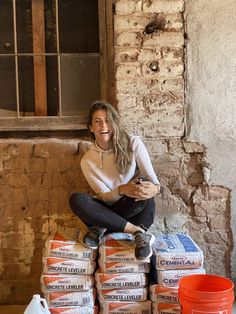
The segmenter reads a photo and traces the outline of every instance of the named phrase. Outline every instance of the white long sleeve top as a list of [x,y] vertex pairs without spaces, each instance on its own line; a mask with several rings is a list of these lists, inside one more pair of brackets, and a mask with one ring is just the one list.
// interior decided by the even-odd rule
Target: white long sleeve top
[[99,199],[110,205],[118,201],[121,197],[118,192],[118,187],[123,184],[125,184],[132,180],[136,177],[140,175],[144,176],[154,184],[160,184],[160,183],[154,171],[149,155],[143,142],[138,136],[131,136],[131,143],[132,159],[128,170],[125,174],[120,174],[115,163],[115,155],[113,149],[104,150],[99,147],[96,142],[92,144],[85,154],[83,156],[81,160],[81,169],[89,185]]

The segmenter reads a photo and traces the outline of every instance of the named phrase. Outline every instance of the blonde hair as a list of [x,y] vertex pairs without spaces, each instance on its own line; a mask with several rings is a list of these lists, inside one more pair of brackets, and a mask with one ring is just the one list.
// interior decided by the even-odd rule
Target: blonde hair
[[90,131],[90,127],[92,123],[93,114],[98,110],[105,110],[107,114],[107,117],[111,125],[113,130],[111,140],[115,155],[115,162],[119,172],[123,173],[127,172],[131,159],[131,155],[130,138],[127,132],[120,122],[120,117],[117,111],[113,107],[112,105],[106,102],[100,101],[95,101],[91,106],[88,116],[87,127],[90,134],[91,138],[95,140],[95,134]]

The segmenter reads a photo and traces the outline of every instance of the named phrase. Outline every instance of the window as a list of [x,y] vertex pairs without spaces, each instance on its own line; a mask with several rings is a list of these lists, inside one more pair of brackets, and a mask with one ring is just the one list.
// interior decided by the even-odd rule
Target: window
[[106,47],[112,47],[112,0],[88,0],[84,1],[72,0],[0,0],[0,7],[0,130],[51,130],[76,129],[83,127],[90,104],[97,99],[108,99],[112,101],[112,89],[106,87],[112,81],[112,51]]

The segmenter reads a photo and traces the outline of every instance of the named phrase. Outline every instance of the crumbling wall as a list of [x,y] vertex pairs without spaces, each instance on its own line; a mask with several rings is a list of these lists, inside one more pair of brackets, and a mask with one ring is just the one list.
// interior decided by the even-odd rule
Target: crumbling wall
[[[212,186],[208,184],[209,165],[205,158],[208,148],[200,143],[187,141],[185,137],[186,115],[184,70],[185,66],[184,0],[117,0],[115,4],[114,27],[114,35],[115,45],[114,50],[117,99],[117,105],[124,124],[129,132],[141,135],[151,156],[152,161],[163,187],[162,194],[156,198],[157,208],[156,219],[152,229],[153,233],[177,231],[188,232],[204,251],[206,272],[230,276],[230,257],[232,242],[230,223],[230,191],[223,186]],[[39,281],[42,270],[42,256],[44,243],[50,231],[56,230],[58,226],[78,226],[85,228],[71,212],[68,203],[69,195],[75,190],[91,192],[81,172],[79,165],[81,155],[78,151],[78,139],[49,139],[24,140],[14,139],[0,140],[0,279],[1,304],[14,303],[23,304],[28,303],[33,293],[40,292]]]
[[124,123],[130,131],[142,135],[151,155],[153,163],[163,185],[163,194],[157,198],[157,209],[156,222],[152,229],[154,232],[161,231],[181,231],[188,232],[203,249],[205,257],[205,267],[207,272],[219,274],[223,276],[231,276],[230,259],[232,248],[232,240],[230,208],[230,190],[223,186],[209,186],[209,179],[211,167],[206,158],[208,148],[198,142],[187,140],[185,135],[186,125],[191,125],[186,112],[185,87],[187,83],[185,79],[186,47],[188,34],[185,33],[185,1],[181,0],[165,1],[156,0],[130,1],[116,1],[115,24],[115,58],[118,106]]
[[50,232],[56,231],[58,226],[74,227],[79,226],[82,230],[85,226],[71,212],[68,204],[69,196],[73,191],[78,190],[90,193],[91,191],[83,176],[79,165],[82,153],[79,149],[80,140],[73,139],[69,140],[58,139],[18,140],[0,140],[0,258],[0,304],[27,304],[32,297],[32,293],[40,293],[40,276],[42,272],[42,259],[44,244]]

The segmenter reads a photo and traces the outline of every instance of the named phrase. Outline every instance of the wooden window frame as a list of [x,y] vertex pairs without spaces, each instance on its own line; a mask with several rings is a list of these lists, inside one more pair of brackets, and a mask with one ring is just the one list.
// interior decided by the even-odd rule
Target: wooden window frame
[[[114,76],[113,38],[113,20],[114,0],[98,0],[99,6],[99,26],[100,48],[100,90],[101,98],[114,104],[115,99]],[[86,125],[87,117],[85,116],[62,117],[54,116],[45,116],[46,104],[45,103],[38,106],[39,110],[37,116],[29,117],[0,117],[0,132],[27,131],[74,131],[86,129]],[[42,60],[37,60],[37,58],[33,61],[35,62],[34,71],[37,71],[38,78],[42,83],[45,75],[42,71],[40,74],[40,63],[38,67],[37,62],[45,62]],[[42,43],[34,43],[33,45],[36,50],[36,53],[40,51]],[[43,97],[37,99],[41,102],[45,100],[45,94]],[[15,57],[16,61],[17,57]],[[40,111],[41,107],[42,111]]]

